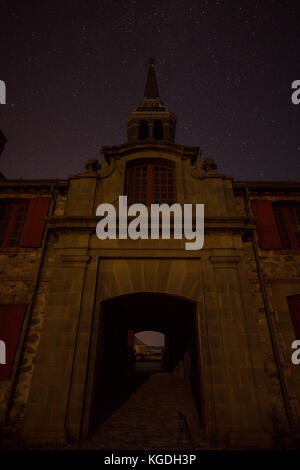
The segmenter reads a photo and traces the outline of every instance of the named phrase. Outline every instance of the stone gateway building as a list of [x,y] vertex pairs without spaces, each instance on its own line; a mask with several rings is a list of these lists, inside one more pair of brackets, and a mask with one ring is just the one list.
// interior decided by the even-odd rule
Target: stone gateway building
[[[88,160],[85,172],[60,180],[0,180],[0,339],[6,346],[6,364],[0,364],[0,421],[4,432],[14,432],[29,444],[48,442],[54,446],[63,445],[71,438],[82,442],[109,422],[109,411],[117,408],[117,399],[131,380],[132,371],[129,366],[128,336],[144,330],[159,331],[165,335],[165,356],[163,377],[174,377],[172,389],[167,397],[164,388],[156,401],[157,408],[176,395],[176,384],[185,384],[194,403],[194,415],[185,416],[179,405],[178,412],[192,430],[196,419],[199,433],[193,431],[193,441],[203,448],[250,448],[299,447],[300,423],[300,366],[292,362],[292,344],[300,335],[300,183],[236,181],[229,175],[219,173],[214,159],[202,159],[200,147],[181,145],[175,142],[176,116],[164,105],[159,96],[153,61],[150,62],[143,100],[126,118],[128,141],[121,145],[102,148],[101,165],[95,160]],[[205,204],[205,236],[202,250],[184,250],[185,239],[98,239],[96,233],[98,204],[111,203],[117,208],[119,195],[128,195],[128,203]],[[110,448],[121,448],[115,441]],[[166,418],[160,427],[169,425]],[[160,448],[158,441],[152,448]]]

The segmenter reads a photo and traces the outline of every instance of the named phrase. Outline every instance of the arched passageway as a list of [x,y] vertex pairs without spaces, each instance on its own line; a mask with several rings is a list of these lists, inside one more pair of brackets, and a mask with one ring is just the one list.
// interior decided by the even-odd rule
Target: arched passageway
[[128,331],[135,333],[142,331],[153,330],[162,333],[165,337],[163,364],[163,372],[173,373],[191,385],[194,399],[200,419],[203,423],[201,392],[201,380],[200,365],[197,336],[196,311],[195,303],[180,297],[155,293],[140,293],[116,297],[102,302],[98,346],[97,363],[95,371],[94,388],[91,417],[92,416],[91,431],[112,415],[116,409],[126,402],[132,393],[143,384],[149,375],[136,373],[135,360],[132,345],[128,339]]

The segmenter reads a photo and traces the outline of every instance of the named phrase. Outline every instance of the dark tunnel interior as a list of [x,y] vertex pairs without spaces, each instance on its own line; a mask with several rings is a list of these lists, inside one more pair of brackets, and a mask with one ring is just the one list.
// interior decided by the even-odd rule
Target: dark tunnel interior
[[90,430],[92,432],[129,398],[131,394],[147,380],[150,372],[139,372],[135,369],[133,349],[128,345],[128,331],[131,330],[135,333],[147,330],[157,331],[165,334],[165,346],[162,364],[162,371],[178,373],[190,383],[200,419],[203,423],[202,408],[200,363],[196,332],[196,307],[194,303],[180,297],[165,294],[137,293],[118,297],[102,302],[101,307],[97,358],[95,371]]

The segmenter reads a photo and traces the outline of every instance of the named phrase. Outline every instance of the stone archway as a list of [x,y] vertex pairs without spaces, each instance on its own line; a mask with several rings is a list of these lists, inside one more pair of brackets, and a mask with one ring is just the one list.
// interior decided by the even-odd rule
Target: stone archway
[[[190,303],[193,307],[193,314],[195,318],[194,328],[199,354],[202,350],[199,345],[202,341],[200,337],[200,322],[206,321],[203,316],[202,299],[203,292],[201,275],[199,276],[202,270],[201,259],[195,257],[190,259],[182,258],[151,258],[142,259],[130,258],[104,258],[99,260],[98,273],[95,297],[95,312],[92,327],[91,347],[89,356],[88,375],[84,388],[84,408],[81,423],[81,435],[86,436],[90,430],[91,416],[93,412],[94,375],[99,359],[99,338],[101,343],[102,320],[103,306],[112,302],[118,298],[125,298],[125,296],[147,294],[159,295],[163,298],[172,298],[178,301]],[[147,326],[142,326],[160,331],[161,325],[156,327],[152,322]],[[202,372],[207,376],[207,366]],[[205,380],[205,388],[210,386]],[[183,366],[179,364],[178,369]]]
[[203,287],[202,282],[202,260],[196,257],[188,259],[182,258],[156,258],[152,257],[147,259],[126,258],[121,259],[109,258],[100,260],[100,268],[98,282],[98,289],[97,302],[101,302],[108,299],[122,295],[141,292],[153,292],[174,295],[197,302],[202,298]]
[[[184,381],[192,392],[190,398],[194,400],[195,412],[194,419],[198,419],[200,423],[204,424],[203,408],[203,399],[201,392],[201,376],[197,332],[196,303],[173,295],[145,292],[119,296],[103,301],[101,305],[100,324],[98,335],[98,344],[93,381],[93,395],[90,401],[90,431],[94,431],[99,425],[104,422],[121,406],[126,402],[132,393],[147,379],[133,373],[129,362],[127,336],[129,328],[133,332],[146,329],[150,329],[164,333],[166,338],[166,355],[164,363],[164,371],[177,375],[181,385]],[[156,390],[158,400],[157,407],[161,406],[158,390]],[[166,393],[165,385],[161,393]]]

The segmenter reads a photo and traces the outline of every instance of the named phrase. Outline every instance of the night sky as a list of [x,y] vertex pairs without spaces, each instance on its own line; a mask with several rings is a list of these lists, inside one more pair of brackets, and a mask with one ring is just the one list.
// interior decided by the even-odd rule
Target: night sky
[[237,180],[300,180],[300,105],[296,106],[291,103],[291,83],[300,78],[300,1],[238,1],[165,0],[43,1],[0,1],[0,79],[5,81],[7,89],[7,105],[0,105],[0,127],[9,140],[0,159],[0,171],[8,178],[63,178],[83,171],[87,159],[100,157],[99,149],[105,145],[117,145],[126,141],[125,117],[139,102],[143,96],[149,57],[154,56],[159,89],[162,100],[178,117],[176,143],[200,146],[204,152],[203,157],[214,157],[222,172],[233,175]]

